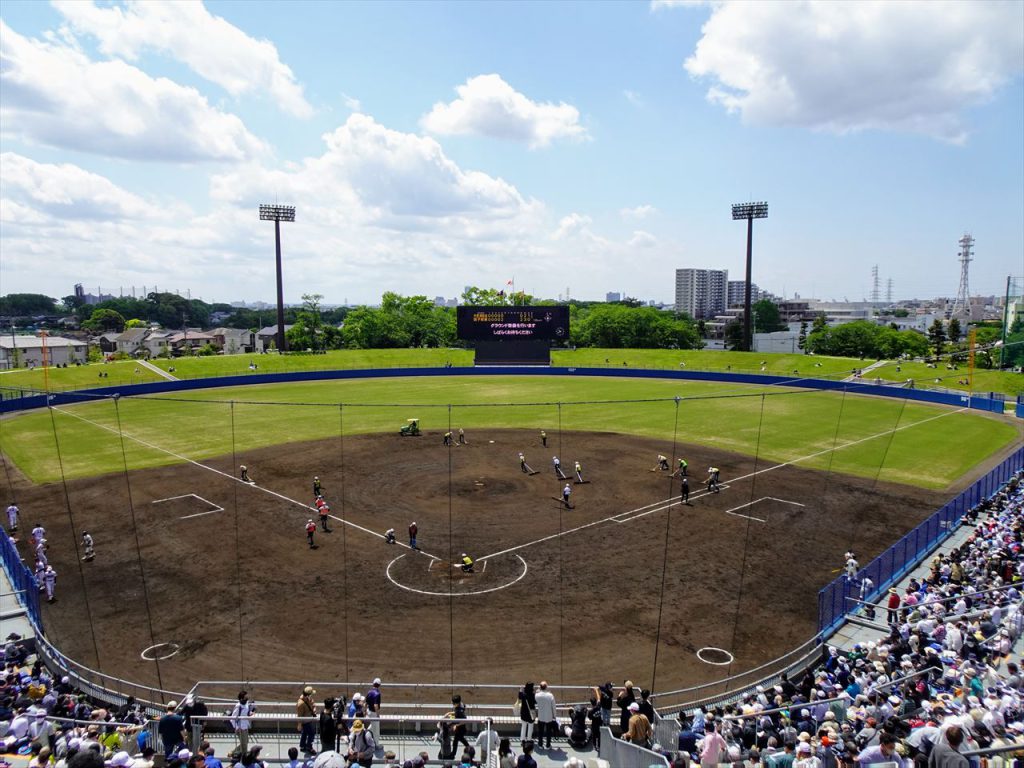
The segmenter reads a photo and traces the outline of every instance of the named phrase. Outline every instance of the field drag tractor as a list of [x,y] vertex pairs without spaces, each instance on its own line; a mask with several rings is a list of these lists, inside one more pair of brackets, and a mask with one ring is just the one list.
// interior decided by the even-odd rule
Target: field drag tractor
[[407,424],[400,428],[400,436],[420,436],[421,434],[419,424],[419,420],[415,418],[407,419]]

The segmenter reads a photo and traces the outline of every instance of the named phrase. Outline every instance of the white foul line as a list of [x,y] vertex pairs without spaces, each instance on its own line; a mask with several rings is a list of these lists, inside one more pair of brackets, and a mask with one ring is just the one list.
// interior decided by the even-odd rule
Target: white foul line
[[[846,443],[842,445],[820,451],[779,464],[764,468],[733,479],[733,483],[819,456],[832,451],[836,451],[922,424],[953,414],[969,410],[966,408],[959,408],[954,410],[946,411],[935,416],[900,427]],[[662,505],[651,512],[663,511],[679,503],[673,499],[667,499],[660,502],[649,504],[631,511],[622,513],[554,534],[486,556],[492,557],[525,548],[587,528],[602,524],[610,521],[619,522],[616,518],[651,507]],[[638,516],[629,519],[637,519]]]
[[[318,509],[312,505],[308,505],[279,493],[250,483],[246,483],[232,475],[161,447],[155,445],[124,432],[119,432],[112,428],[85,418],[77,414],[62,410],[60,406],[50,406],[53,410],[65,415],[71,416],[82,421],[110,432],[116,435],[120,434],[135,442],[157,451],[162,452],[206,470],[213,472],[249,488],[264,492],[285,501],[318,513]],[[383,535],[352,522],[333,515],[327,515],[332,519],[381,539],[385,539]],[[414,550],[406,544],[401,542],[395,542],[397,546],[401,546],[428,557],[435,561],[440,559],[419,549]]]

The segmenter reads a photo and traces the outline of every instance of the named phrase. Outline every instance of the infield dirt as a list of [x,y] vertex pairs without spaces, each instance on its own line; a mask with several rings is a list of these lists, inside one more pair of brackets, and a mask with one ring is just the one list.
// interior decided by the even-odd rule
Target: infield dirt
[[[818,590],[836,576],[848,548],[864,564],[946,501],[941,493],[770,463],[687,444],[674,452],[688,460],[692,506],[679,505],[679,480],[653,468],[659,452],[673,458],[672,443],[603,433],[562,432],[560,438],[562,469],[571,479],[574,459],[582,462],[586,485],[571,484],[573,509],[564,508],[551,456],[534,431],[509,430],[468,434],[470,445],[444,448],[439,434],[410,438],[381,434],[282,446],[219,459],[68,482],[40,487],[16,479],[12,491],[22,510],[22,555],[29,560],[28,532],[38,520],[47,530],[50,558],[58,572],[57,601],[44,609],[47,636],[71,658],[124,679],[157,684],[157,665],[139,656],[150,645],[175,642],[181,650],[158,665],[163,688],[186,690],[201,680],[367,680],[378,675],[388,682],[521,683],[526,679],[586,685],[627,678],[664,692],[738,673],[780,656],[816,632]],[[314,474],[320,477],[332,514],[330,534],[318,530],[312,551],[305,541]],[[695,653],[705,647],[724,649],[736,658],[730,667],[705,664]],[[79,564],[75,543],[86,529],[96,540],[96,560]],[[703,482],[711,465],[721,468],[722,492],[707,494]],[[476,573],[464,574],[453,565],[464,551],[476,559]],[[411,521],[419,523],[419,553],[406,548]],[[238,465],[246,464],[256,486],[238,482]],[[380,535],[394,527],[399,544],[387,546]],[[519,450],[539,474],[520,472]]]

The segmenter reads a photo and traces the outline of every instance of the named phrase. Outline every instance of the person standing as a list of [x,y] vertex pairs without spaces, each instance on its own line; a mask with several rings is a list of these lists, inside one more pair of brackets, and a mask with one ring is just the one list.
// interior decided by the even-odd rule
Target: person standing
[[318,498],[323,496],[323,491],[321,482],[318,476],[314,476],[312,486],[314,498]]
[[524,473],[529,473],[529,469],[527,464],[523,453],[519,452],[518,456],[520,464],[521,470]]
[[720,490],[720,472],[719,468],[713,466],[709,468],[708,473],[707,488],[708,492],[718,493]]
[[315,547],[314,542],[314,538],[316,530],[316,525],[312,519],[309,519],[305,527],[309,548],[312,549]]
[[382,698],[381,693],[381,679],[378,677],[373,680],[371,687],[367,692],[365,698],[367,714],[366,717],[368,727],[371,732],[375,742],[379,747],[380,731],[380,718]]
[[689,487],[688,478],[684,476],[681,481],[681,503],[685,505],[689,505],[689,494],[690,490]]
[[247,692],[241,691],[238,695],[238,702],[232,709],[229,722],[238,740],[241,754],[245,755],[248,751],[248,736],[251,725],[250,718],[255,709],[255,705],[249,702]]
[[523,752],[517,759],[515,764],[516,768],[537,768],[537,762],[532,756],[534,749],[534,741],[526,741],[522,746]]
[[94,542],[93,538],[88,531],[83,531],[81,543],[84,551],[83,560],[88,562],[93,560],[95,556],[94,546]]
[[452,697],[453,711],[455,722],[452,731],[453,740],[452,745],[454,751],[460,743],[465,749],[469,749],[470,746],[466,737],[467,727],[466,719],[467,715],[465,704],[463,703],[461,695],[456,694]]
[[536,706],[536,699],[534,683],[530,682],[526,682],[523,687],[518,693],[519,714],[521,723],[521,732],[520,736],[521,744],[525,747],[525,743],[531,743],[534,729],[534,724],[537,718]]
[[411,549],[416,550],[417,548],[417,542],[418,528],[417,524],[414,520],[408,527],[409,545]]
[[316,692],[312,686],[306,686],[296,704],[296,717],[303,718],[299,723],[300,738],[299,749],[305,756],[309,757],[315,753],[314,740],[316,729],[316,709],[313,697]]
[[537,744],[542,749],[551,749],[551,738],[557,728],[556,703],[553,693],[548,690],[548,685],[546,681],[541,681],[540,688],[535,697],[538,726]]
[[45,541],[45,530],[41,524],[37,522],[37,523],[31,532],[31,542],[33,547],[36,548],[41,541]]
[[631,714],[628,706],[636,701],[636,695],[632,681],[626,680],[623,687],[619,692],[616,698],[616,703],[620,710],[620,716],[619,720],[620,732],[624,734],[628,731],[629,721]]
[[51,603],[55,601],[54,591],[57,574],[51,565],[47,565],[43,575],[43,581],[47,597],[47,601]]
[[683,458],[678,458],[678,466],[677,473],[682,477],[687,477],[687,471],[688,465],[687,461]]
[[18,528],[19,509],[16,504],[12,501],[6,510],[8,522],[8,528],[11,533],[16,532]]
[[540,435],[543,447],[547,447],[547,438],[546,431],[542,430],[541,429]]
[[568,482],[564,487],[562,492],[563,502],[566,508],[571,509],[572,507],[570,502],[571,488]]
[[940,739],[934,746],[928,758],[927,768],[968,768],[969,762],[967,758],[959,753],[959,748],[963,742],[964,734],[960,727],[954,726],[947,729],[945,733],[945,743]]
[[584,481],[582,477],[582,466],[580,461],[576,460],[574,463],[574,468],[576,477],[578,483],[582,484]]
[[337,747],[338,729],[334,711],[336,703],[336,698],[329,697],[324,700],[323,705],[318,718],[318,728],[321,750],[321,752],[335,751]]
[[160,718],[157,725],[158,732],[161,738],[164,754],[168,757],[176,752],[180,746],[186,742],[184,719],[176,713],[177,701],[172,701],[167,704],[164,714]]
[[898,623],[898,612],[900,607],[901,601],[897,588],[890,588],[887,603],[887,623],[891,625]]
[[331,532],[331,530],[328,526],[328,518],[330,514],[330,507],[322,497],[318,497],[317,502],[317,506],[321,528],[325,532]]
[[557,477],[562,480],[567,479],[561,469],[560,460],[557,456],[553,456],[553,461],[554,471]]
[[464,429],[460,427],[458,431],[458,445],[467,445],[467,440],[466,442],[465,436]]

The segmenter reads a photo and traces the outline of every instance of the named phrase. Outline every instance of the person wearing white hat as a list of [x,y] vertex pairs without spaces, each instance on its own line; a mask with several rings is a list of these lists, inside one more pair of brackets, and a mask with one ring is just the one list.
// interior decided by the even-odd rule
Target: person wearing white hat
[[382,698],[381,695],[381,678],[375,677],[365,697],[366,707],[367,712],[366,723],[373,735],[375,741],[379,748],[380,732],[380,715]]

